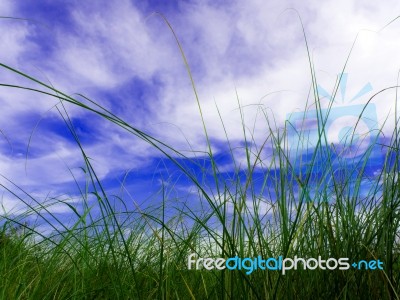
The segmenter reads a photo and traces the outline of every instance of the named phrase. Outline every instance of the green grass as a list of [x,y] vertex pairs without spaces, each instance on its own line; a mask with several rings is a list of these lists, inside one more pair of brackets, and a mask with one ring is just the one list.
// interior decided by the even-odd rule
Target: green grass
[[[70,96],[43,82],[1,63],[2,70],[13,72],[36,83],[36,88],[1,83],[2,88],[23,89],[58,99],[58,109],[81,151],[85,164],[82,169],[87,179],[86,186],[80,189],[84,212],[79,212],[65,199],[51,200],[69,207],[77,222],[68,227],[52,213],[49,206],[40,202],[14,184],[3,178],[0,184],[3,190],[26,204],[31,209],[24,216],[4,215],[0,235],[0,299],[289,299],[398,299],[400,292],[400,254],[399,243],[400,181],[397,175],[399,156],[399,119],[395,114],[395,126],[387,154],[394,158],[394,165],[385,160],[381,173],[370,179],[368,197],[362,198],[359,190],[364,176],[364,168],[350,183],[350,169],[345,169],[345,178],[337,179],[331,157],[327,159],[321,176],[314,177],[312,170],[318,160],[318,151],[325,151],[323,145],[326,139],[325,122],[320,115],[319,140],[312,162],[304,173],[293,175],[290,154],[286,145],[289,122],[279,129],[264,109],[260,108],[261,121],[265,122],[266,136],[262,146],[255,143],[252,130],[242,121],[244,145],[242,150],[247,159],[245,167],[236,162],[228,135],[225,140],[234,161],[235,170],[229,179],[220,176],[206,125],[203,121],[204,134],[209,146],[205,155],[211,163],[211,168],[203,172],[213,174],[214,182],[210,184],[182,164],[179,159],[186,157],[165,143],[128,123],[83,95]],[[168,160],[172,161],[184,176],[190,180],[204,208],[200,211],[188,201],[173,197],[174,183],[167,180],[158,195],[159,205],[127,211],[116,210],[113,205],[114,197],[106,192],[82,146],[67,112],[67,104],[73,104],[102,117],[105,122],[112,122],[132,135],[149,143]],[[255,271],[249,276],[244,271],[187,270],[187,256],[195,252],[202,257],[278,257],[348,257],[351,261],[377,259],[384,261],[384,270],[367,271],[349,270],[292,270],[283,275],[277,271]],[[24,219],[28,214],[36,216],[53,228],[53,234],[43,235],[34,224],[25,224]],[[316,110],[321,111],[314,70],[310,58],[310,68],[313,80],[313,94],[311,98]],[[190,69],[178,40],[175,36],[193,86],[202,119],[203,115]],[[261,167],[265,175],[260,189],[253,175]],[[261,154],[268,146],[273,150],[269,162],[261,160]],[[89,203],[89,197],[97,198],[96,207],[101,213],[95,214]],[[268,214],[260,213],[264,206],[269,207]],[[324,178],[333,178],[329,187]],[[244,121],[244,109],[238,110]],[[269,195],[276,195],[276,199],[266,199]],[[174,204],[184,202],[184,207]]]

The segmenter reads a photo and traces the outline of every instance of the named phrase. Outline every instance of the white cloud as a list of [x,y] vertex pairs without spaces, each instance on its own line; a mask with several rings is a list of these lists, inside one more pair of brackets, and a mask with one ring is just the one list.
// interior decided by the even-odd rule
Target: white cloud
[[[302,17],[319,83],[329,91],[333,89],[337,74],[341,71],[354,39],[361,29],[379,30],[400,12],[399,1],[392,1],[384,6],[372,1],[329,1],[322,3],[316,1],[271,3],[237,0],[229,7],[201,1],[181,4],[181,9],[168,16],[184,48],[197,86],[204,117],[209,135],[213,140],[226,140],[216,105],[219,109],[230,140],[238,142],[243,140],[242,124],[235,92],[235,87],[245,114],[245,121],[256,143],[262,143],[268,134],[266,121],[253,104],[260,104],[273,112],[278,127],[282,126],[287,114],[304,108],[311,81],[308,59],[301,26],[295,12],[286,8],[295,8]],[[55,85],[68,93],[81,92],[97,99],[107,107],[123,107],[122,117],[141,129],[149,132],[181,150],[189,150],[188,141],[195,150],[205,150],[205,139],[197,105],[188,75],[173,36],[160,17],[154,16],[149,18],[128,1],[121,1],[116,5],[75,5],[72,12],[73,29],[53,28],[54,35],[48,37],[54,41],[55,50],[44,54],[28,37],[36,30],[23,23],[0,24],[2,33],[0,59],[13,65],[38,66]],[[378,33],[361,31],[347,68],[349,74],[348,95],[354,95],[366,82],[371,82],[375,92],[395,83],[400,65],[398,33],[399,20]],[[96,119],[94,123],[102,134],[102,143],[87,149],[98,163],[103,178],[113,169],[142,165],[146,157],[154,155],[154,150],[134,139],[119,136],[120,132],[109,125]],[[44,97],[30,96],[26,93],[1,92],[2,106],[0,128],[14,139],[24,140],[32,128],[26,128],[22,135],[24,125],[19,118],[29,110],[43,113],[55,103]],[[34,180],[42,182],[67,182],[68,174],[51,175],[59,156],[74,165],[79,161],[77,151],[60,147],[57,152],[44,154],[41,158],[29,162],[30,168],[45,169],[27,181],[32,185]],[[152,83],[150,87],[159,89],[153,96],[141,99],[142,103],[128,95],[116,104],[103,92],[116,93],[136,78]],[[394,90],[381,95],[374,100],[380,121],[394,106]],[[24,159],[12,161],[3,155],[1,172],[22,178]],[[71,115],[88,118],[81,108],[70,108]],[[125,149],[119,158],[114,152],[113,143]],[[2,69],[0,75],[2,80],[10,81],[14,78]],[[10,7],[2,2],[0,11]],[[155,78],[162,84],[151,82]]]

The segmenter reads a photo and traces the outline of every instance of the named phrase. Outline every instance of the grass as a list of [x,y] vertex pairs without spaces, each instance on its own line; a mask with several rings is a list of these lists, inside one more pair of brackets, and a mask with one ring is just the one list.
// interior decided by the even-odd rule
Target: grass
[[[132,126],[92,100],[82,95],[72,97],[41,81],[6,65],[0,64],[4,71],[14,72],[36,84],[35,88],[1,83],[2,88],[22,89],[58,99],[57,109],[81,151],[85,164],[82,169],[87,179],[84,187],[77,181],[84,209],[79,211],[66,199],[53,199],[52,202],[65,205],[75,217],[75,223],[68,227],[52,212],[48,204],[44,204],[5,178],[1,182],[2,190],[28,205],[29,211],[23,215],[2,215],[0,238],[0,299],[289,299],[398,299],[400,292],[400,256],[399,241],[400,183],[398,175],[399,151],[399,118],[395,114],[395,125],[391,139],[384,148],[385,159],[379,174],[368,176],[366,169],[372,150],[381,140],[381,133],[356,166],[327,147],[326,126],[329,114],[323,114],[317,88],[317,80],[310,58],[310,66],[313,82],[310,98],[318,115],[318,139],[315,147],[309,149],[299,142],[295,149],[312,151],[308,161],[293,161],[293,152],[288,145],[289,133],[293,125],[287,121],[283,127],[278,127],[271,116],[261,106],[259,112],[267,132],[265,140],[261,145],[256,143],[252,131],[244,122],[244,109],[239,110],[242,120],[244,146],[241,150],[246,158],[245,166],[237,162],[228,134],[225,141],[235,169],[228,174],[220,171],[217,156],[212,149],[206,124],[202,122],[208,149],[205,154],[206,167],[138,128]],[[117,210],[114,205],[115,197],[108,194],[91,163],[68,115],[67,103],[78,106],[129,132],[132,136],[148,142],[188,180],[195,189],[197,203],[202,203],[201,210],[190,202],[194,199],[175,199],[173,177],[166,180],[157,196],[159,205],[145,208],[138,205],[132,210]],[[194,252],[200,257],[290,257],[347,257],[352,261],[378,259],[384,262],[384,270],[292,270],[283,275],[280,271],[257,270],[248,276],[245,270],[228,271],[187,270],[187,256]],[[33,215],[53,229],[53,234],[43,235],[37,226],[24,222],[27,215]],[[179,41],[175,36],[191,80],[201,116],[202,110],[190,69]],[[203,170],[201,174],[182,162],[189,160]],[[262,160],[262,153],[271,151],[269,160]],[[90,206],[90,198],[96,199],[96,207]],[[212,174],[212,181],[207,179],[207,174]],[[340,78],[333,94],[338,90]]]

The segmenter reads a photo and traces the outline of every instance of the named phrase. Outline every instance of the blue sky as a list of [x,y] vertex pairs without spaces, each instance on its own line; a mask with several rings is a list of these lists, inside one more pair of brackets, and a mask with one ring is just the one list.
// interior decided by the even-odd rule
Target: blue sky
[[[396,84],[400,63],[399,19],[382,30],[385,25],[400,15],[400,3],[396,0],[387,0],[384,4],[374,1],[288,1],[157,1],[138,2],[132,1],[69,1],[64,3],[51,1],[7,1],[0,2],[0,15],[29,19],[25,21],[0,19],[0,61],[50,83],[67,94],[81,93],[93,99],[131,124],[192,157],[191,148],[202,153],[207,149],[198,108],[189,78],[173,35],[161,17],[152,12],[162,12],[171,24],[182,45],[191,68],[214,151],[219,159],[221,170],[231,171],[234,167],[226,157],[227,145],[224,131],[218,112],[218,107],[232,145],[240,149],[234,153],[237,161],[244,163],[243,138],[236,92],[244,109],[246,125],[251,129],[255,143],[261,143],[266,137],[266,124],[258,109],[260,105],[274,115],[278,127],[282,127],[288,114],[304,110],[311,83],[309,64],[299,14],[303,22],[319,84],[327,91],[332,91],[338,75],[342,70],[353,42],[358,37],[346,69],[348,75],[346,96],[354,96],[369,82],[374,89],[352,103],[363,104],[377,91]],[[85,178],[79,170],[83,163],[79,150],[54,107],[57,102],[53,99],[24,91],[0,88],[0,173],[40,199],[45,199],[49,192],[52,196],[67,194],[80,201],[69,167],[80,181]],[[77,107],[67,105],[68,112],[101,180],[111,189],[118,188],[125,172],[130,171],[126,184],[139,202],[145,201],[159,186],[157,170],[163,170],[160,153],[150,146],[100,118]],[[374,98],[378,123],[382,124],[388,114],[394,114],[395,91],[391,90]],[[9,71],[0,69],[0,82],[35,86]],[[6,211],[23,210],[23,205],[2,190],[1,202]],[[188,184],[183,181],[176,184],[177,190],[190,191]],[[389,135],[393,126],[392,117],[383,130]],[[268,150],[261,154],[265,163],[271,158]],[[25,153],[30,139],[28,160]]]

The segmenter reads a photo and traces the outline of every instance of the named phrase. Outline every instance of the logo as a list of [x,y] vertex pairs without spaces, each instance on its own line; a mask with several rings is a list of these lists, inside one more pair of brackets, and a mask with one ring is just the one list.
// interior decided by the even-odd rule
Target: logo
[[[318,85],[317,90],[320,97],[320,102],[325,108],[292,113],[287,116],[287,130],[289,159],[295,172],[301,172],[311,165],[313,173],[323,172],[328,160],[333,168],[338,169],[350,164],[361,167],[366,159],[368,167],[380,166],[383,158],[381,152],[375,145],[379,135],[379,129],[375,105],[367,102],[367,96],[372,90],[372,85],[368,82],[354,95],[348,99],[346,94],[348,74],[343,73],[340,77],[337,96],[330,95],[325,89]],[[363,103],[358,103],[364,99]]]

